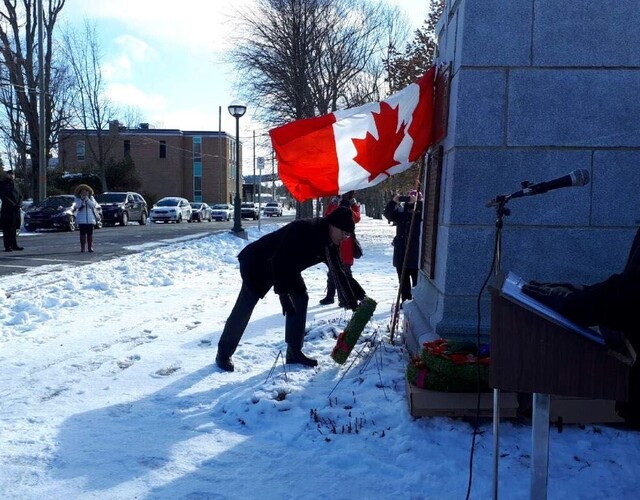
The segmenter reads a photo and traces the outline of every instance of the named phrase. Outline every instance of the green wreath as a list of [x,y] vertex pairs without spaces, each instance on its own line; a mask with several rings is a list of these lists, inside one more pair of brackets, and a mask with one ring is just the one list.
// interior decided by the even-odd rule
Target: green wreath
[[409,382],[421,388],[445,392],[475,392],[479,387],[481,391],[488,390],[489,366],[490,359],[488,345],[484,344],[480,346],[480,352],[475,344],[468,342],[439,339],[435,341],[424,343],[420,356],[412,358],[407,367],[406,375]]

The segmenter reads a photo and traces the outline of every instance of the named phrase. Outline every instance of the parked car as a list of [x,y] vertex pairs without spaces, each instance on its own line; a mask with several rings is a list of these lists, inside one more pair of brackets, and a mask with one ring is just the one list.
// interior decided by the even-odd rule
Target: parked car
[[[56,195],[47,198],[29,210],[24,215],[24,230],[30,232],[40,229],[61,229],[74,232],[77,228],[76,218],[75,195]],[[102,215],[102,210],[99,206],[96,211],[97,222],[95,227],[99,229],[103,226]]]
[[179,197],[166,197],[159,200],[152,208],[149,214],[149,222],[164,222],[166,223],[171,221],[179,223],[185,220],[189,222],[191,221],[191,207],[187,199]]
[[212,207],[212,218],[217,221],[229,221],[233,216],[234,211],[234,207],[230,204],[222,203],[224,204],[214,204]]
[[266,216],[275,216],[279,217],[283,215],[283,209],[281,204],[277,202],[268,202],[265,206],[263,212]]
[[254,220],[257,220],[259,216],[259,212],[258,207],[255,203],[251,202],[245,202],[241,204],[241,218],[250,218]]
[[192,208],[191,217],[190,221],[195,222],[212,221],[212,208],[207,203],[195,202],[189,202]]
[[103,220],[105,224],[126,226],[129,221],[136,221],[141,225],[145,225],[148,217],[148,208],[147,203],[143,197],[139,194],[134,192],[105,192],[95,197],[97,202],[101,205],[103,213]]

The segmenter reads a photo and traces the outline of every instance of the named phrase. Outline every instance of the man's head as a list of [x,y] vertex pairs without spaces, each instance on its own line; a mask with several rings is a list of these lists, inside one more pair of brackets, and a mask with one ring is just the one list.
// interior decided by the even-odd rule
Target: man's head
[[355,193],[353,190],[348,192],[341,195],[339,204],[340,206],[349,208],[353,199],[355,198]]
[[334,244],[338,244],[345,239],[352,235],[355,229],[355,225],[351,210],[343,207],[339,207],[332,212],[325,218],[329,224],[330,238]]

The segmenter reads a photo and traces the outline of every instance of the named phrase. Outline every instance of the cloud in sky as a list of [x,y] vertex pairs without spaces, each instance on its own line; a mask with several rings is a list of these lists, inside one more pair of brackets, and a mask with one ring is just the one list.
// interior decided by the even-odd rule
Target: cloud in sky
[[[241,75],[230,65],[225,62],[223,56],[232,42],[235,25],[233,18],[237,11],[248,11],[255,0],[236,0],[232,2],[214,2],[207,0],[180,0],[178,7],[173,0],[66,0],[63,15],[70,23],[79,25],[84,18],[95,23],[103,52],[103,72],[108,85],[108,95],[118,106],[138,108],[142,119],[158,127],[188,130],[219,130],[219,107],[222,107],[222,131],[235,134],[235,122],[225,108],[238,96],[235,89]],[[247,103],[247,113],[240,123],[242,141],[249,145],[253,131],[259,134],[266,132],[264,126],[254,122],[251,103]],[[392,0],[414,19],[427,9],[428,0]]]
[[116,51],[110,53],[104,60],[102,66],[103,73],[107,81],[116,82],[130,80],[133,76],[136,65],[143,63],[151,63],[158,58],[157,52],[144,41],[134,36],[126,34],[116,37],[114,41],[114,46],[117,47]]
[[167,100],[164,95],[151,93],[144,91],[133,85],[124,83],[113,83],[109,86],[108,93],[108,97],[115,102],[135,105],[141,109],[161,112],[167,109]]
[[74,11],[83,11],[89,18],[116,21],[126,29],[140,34],[152,40],[160,40],[164,43],[169,43],[186,48],[194,52],[215,50],[226,45],[233,27],[233,16],[237,9],[252,3],[252,0],[234,0],[233,7],[230,3],[198,0],[181,0],[177,9],[175,1],[163,0],[117,0],[101,1],[69,0],[66,7]]

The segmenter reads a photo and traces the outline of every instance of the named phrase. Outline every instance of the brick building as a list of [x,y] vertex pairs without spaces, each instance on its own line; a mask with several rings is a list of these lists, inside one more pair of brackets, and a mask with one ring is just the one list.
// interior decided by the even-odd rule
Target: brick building
[[[107,131],[63,129],[59,135],[59,164],[61,169],[68,172],[84,171],[95,162],[99,155],[106,159],[120,160],[129,155],[143,184],[139,190],[159,198],[166,196],[180,196],[193,201],[204,201],[208,203],[232,202],[235,192],[235,140],[225,132],[203,131],[183,131],[176,129],[150,129],[146,123],[134,129],[124,127],[114,120]],[[102,144],[102,153],[98,153],[98,144]],[[242,158],[242,144],[239,152]]]

